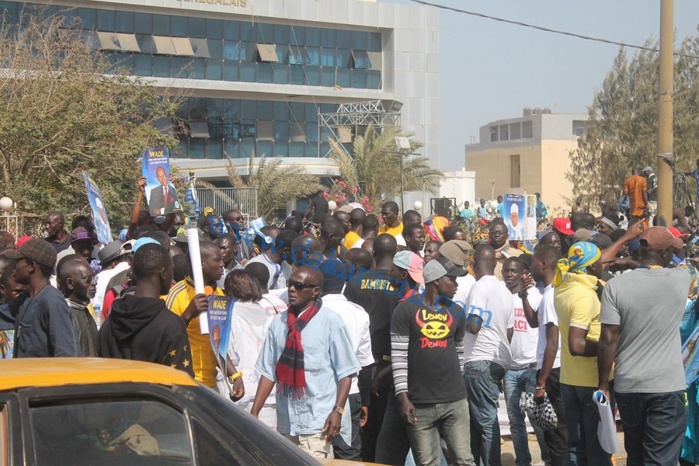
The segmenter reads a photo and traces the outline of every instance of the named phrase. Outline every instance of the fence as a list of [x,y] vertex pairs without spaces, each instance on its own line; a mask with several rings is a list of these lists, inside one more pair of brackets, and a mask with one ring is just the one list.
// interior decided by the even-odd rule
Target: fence
[[232,209],[240,211],[245,216],[248,221],[258,217],[257,196],[257,188],[197,188],[198,199],[200,208],[202,212],[207,207],[212,207],[215,213],[219,214]]

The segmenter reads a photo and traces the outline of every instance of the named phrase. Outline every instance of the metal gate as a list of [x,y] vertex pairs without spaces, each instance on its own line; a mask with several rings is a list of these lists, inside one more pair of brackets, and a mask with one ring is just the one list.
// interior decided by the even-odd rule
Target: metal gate
[[206,207],[212,207],[217,215],[221,215],[224,212],[231,209],[240,211],[244,215],[248,221],[258,217],[257,198],[257,188],[234,188],[197,188],[198,200],[202,213]]

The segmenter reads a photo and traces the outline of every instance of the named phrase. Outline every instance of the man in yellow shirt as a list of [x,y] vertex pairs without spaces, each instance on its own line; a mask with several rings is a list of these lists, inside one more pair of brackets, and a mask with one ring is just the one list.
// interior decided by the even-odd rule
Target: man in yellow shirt
[[574,464],[586,464],[604,466],[611,466],[611,456],[601,448],[597,435],[598,417],[592,396],[597,389],[598,379],[597,347],[601,332],[600,315],[601,305],[596,291],[598,286],[597,276],[601,271],[601,252],[594,244],[586,242],[577,242],[570,247],[567,259],[560,261],[553,281],[554,293],[554,304],[558,318],[561,338],[561,370],[560,374],[561,392],[568,432],[568,445],[569,455],[575,457]]
[[354,208],[350,213],[350,223],[351,227],[349,232],[345,236],[344,245],[347,250],[351,249],[355,242],[361,238],[362,230],[362,223],[366,217],[366,213],[364,209],[358,208]]
[[382,205],[381,212],[381,216],[383,220],[383,223],[379,229],[379,234],[386,233],[395,237],[399,246],[405,247],[405,241],[402,236],[403,224],[399,216],[399,209],[397,203],[393,201],[387,201]]
[[224,262],[219,247],[212,242],[207,241],[200,244],[201,257],[202,261],[199,265],[202,269],[204,281],[207,290],[207,294],[196,294],[193,281],[190,276],[176,284],[170,289],[166,299],[166,307],[182,318],[187,326],[187,331],[190,342],[195,379],[212,388],[216,388],[216,373],[217,361],[208,334],[202,334],[200,328],[199,315],[208,309],[207,295],[224,295],[223,291],[217,287],[216,283],[223,273]]

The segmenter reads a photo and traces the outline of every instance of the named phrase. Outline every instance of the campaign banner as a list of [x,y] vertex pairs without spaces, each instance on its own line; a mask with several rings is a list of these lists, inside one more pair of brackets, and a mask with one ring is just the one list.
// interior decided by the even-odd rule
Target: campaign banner
[[99,242],[105,245],[113,241],[113,239],[107,215],[106,209],[103,202],[101,192],[96,184],[85,171],[82,172],[86,188],[88,199],[92,210],[93,218],[93,222],[95,226],[97,235]]
[[170,178],[169,151],[167,147],[151,148],[145,150],[142,157],[142,174],[146,179],[146,197],[150,212],[152,216],[166,215],[181,210],[181,206],[177,194],[175,186],[171,183]]
[[210,340],[212,347],[220,362],[225,363],[227,353],[230,342],[231,320],[233,309],[236,299],[232,297],[224,296],[210,296],[208,310],[205,317],[208,323]]
[[524,240],[532,240],[536,239],[537,235],[537,219],[536,212],[537,200],[535,195],[526,195],[526,217],[524,220]]
[[525,240],[524,221],[526,214],[526,200],[524,195],[514,194],[505,194],[503,197],[503,209],[504,215],[503,219],[508,229],[508,240]]

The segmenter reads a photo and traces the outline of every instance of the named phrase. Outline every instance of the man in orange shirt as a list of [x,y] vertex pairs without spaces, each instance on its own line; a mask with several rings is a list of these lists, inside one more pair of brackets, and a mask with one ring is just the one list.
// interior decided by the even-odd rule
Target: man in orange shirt
[[631,219],[635,219],[644,223],[647,228],[647,223],[646,210],[648,205],[647,182],[643,176],[639,175],[639,171],[636,169],[632,169],[632,176],[627,179],[624,184],[624,194],[628,195],[630,204],[630,213]]

